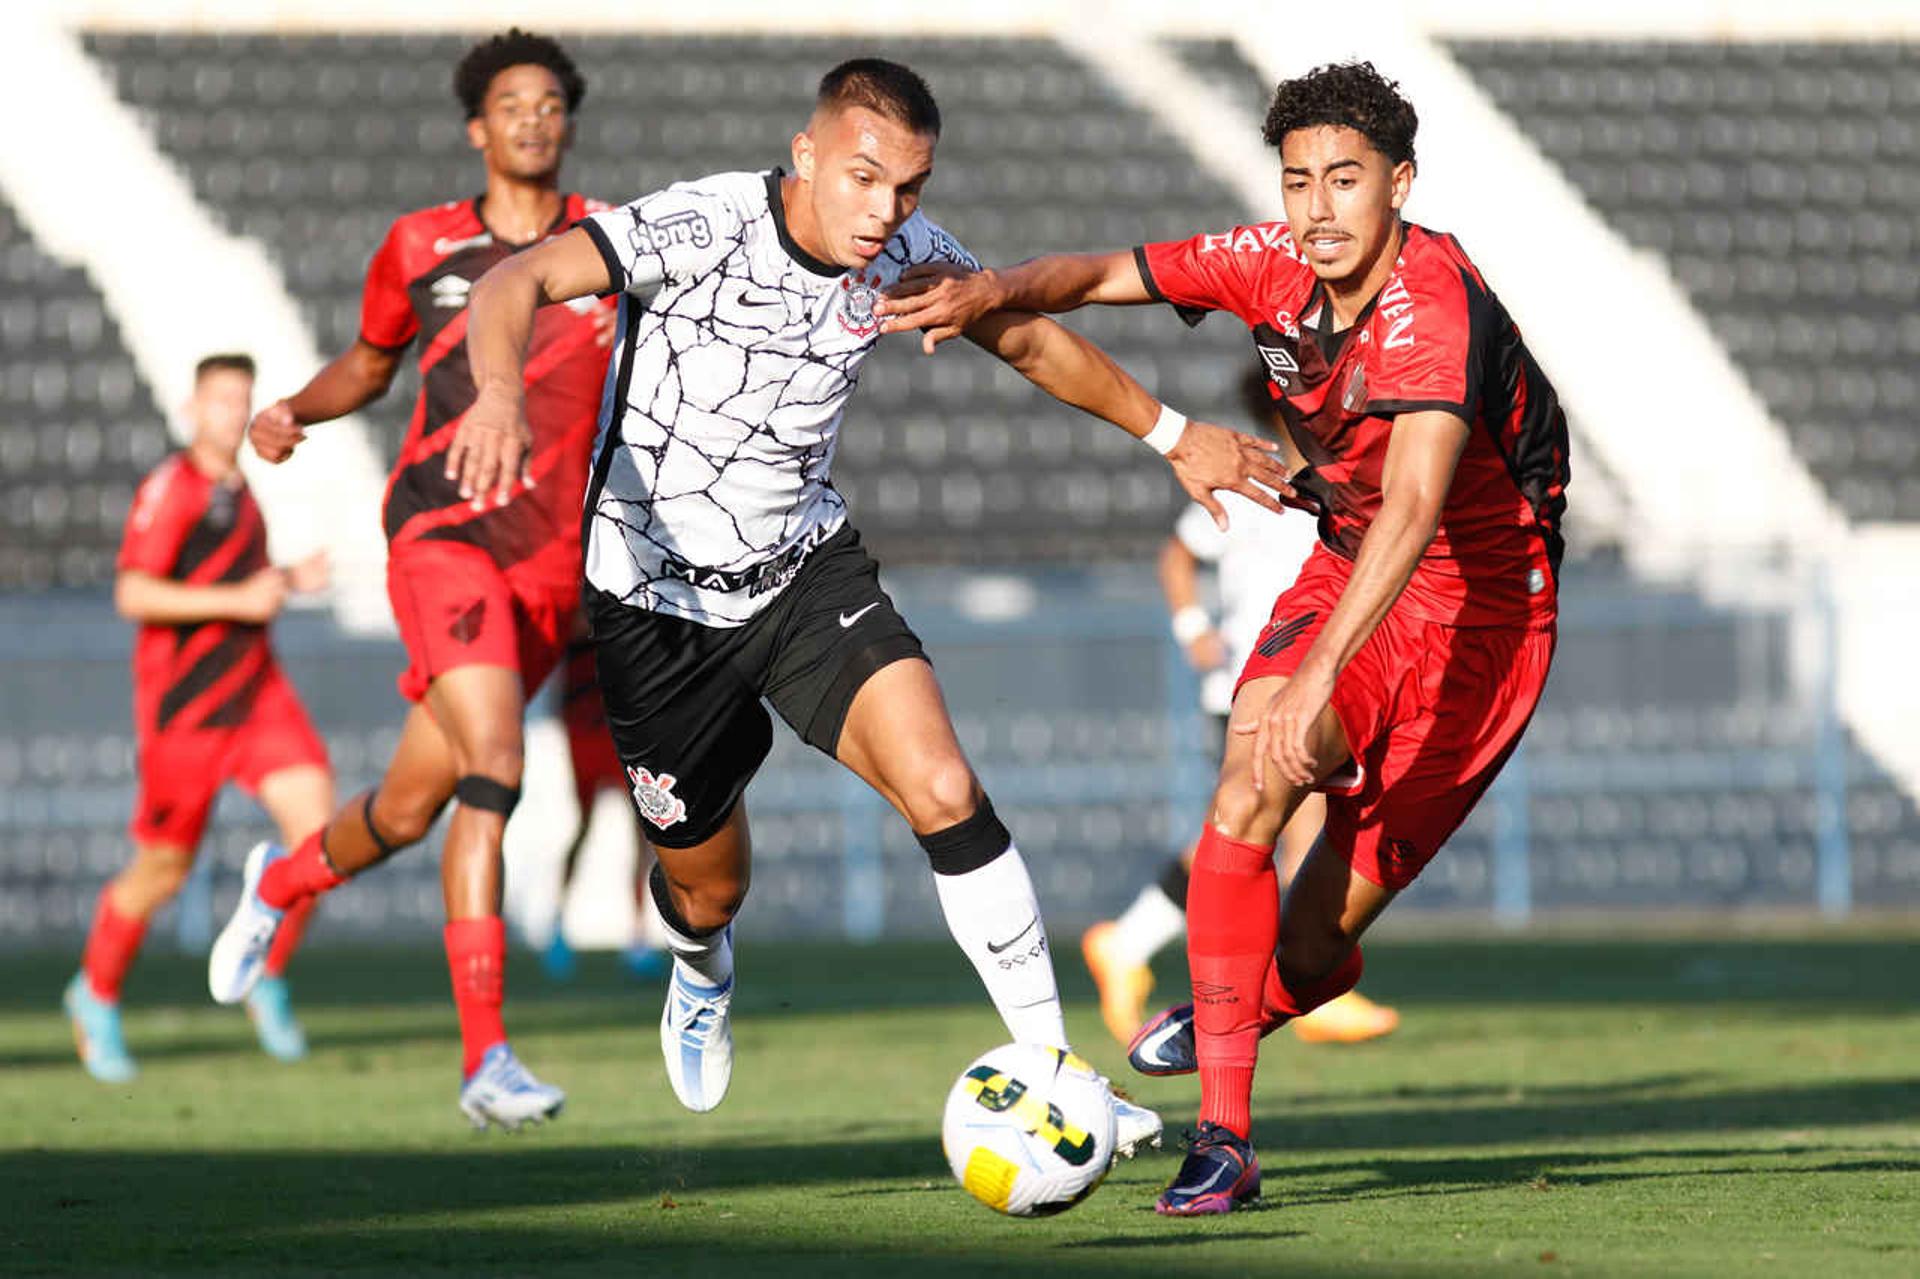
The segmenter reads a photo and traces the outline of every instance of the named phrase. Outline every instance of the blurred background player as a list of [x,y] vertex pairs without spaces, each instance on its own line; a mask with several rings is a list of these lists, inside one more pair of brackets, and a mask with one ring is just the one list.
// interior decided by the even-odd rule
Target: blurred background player
[[[324,553],[283,569],[269,565],[264,522],[236,462],[252,408],[254,365],[249,355],[221,354],[200,360],[186,413],[194,433],[188,447],[162,461],[139,485],[125,528],[113,595],[118,613],[139,625],[133,660],[134,711],[138,746],[139,791],[130,828],[135,857],[100,893],[80,970],[63,998],[83,1065],[98,1080],[123,1083],[137,1073],[122,1034],[118,1008],[122,987],[153,913],[176,895],[189,873],[218,792],[230,780],[258,798],[289,843],[317,830],[333,804],[333,784],[325,749],[271,650],[267,628],[292,593],[321,590],[329,577]],[[286,918],[246,1003],[265,1051],[283,1061],[305,1056],[305,1037],[290,1008],[283,972],[310,915],[311,903]]]
[[269,462],[285,461],[311,425],[356,411],[385,393],[407,348],[417,342],[422,388],[385,500],[389,597],[410,664],[397,683],[412,709],[381,785],[351,800],[290,854],[274,848],[249,861],[245,893],[210,956],[209,987],[222,1003],[240,999],[252,984],[283,914],[424,837],[449,799],[460,799],[447,831],[441,868],[448,921],[443,935],[463,1043],[461,1109],[473,1123],[512,1126],[557,1115],[565,1095],[525,1070],[508,1044],[502,1017],[506,947],[501,914],[503,830],[520,794],[525,700],[560,662],[579,606],[580,507],[606,364],[610,306],[591,298],[544,310],[535,325],[525,375],[526,413],[536,432],[527,472],[538,483],[510,507],[478,510],[463,501],[444,468],[444,450],[475,397],[466,346],[467,290],[490,266],[563,230],[601,205],[559,190],[559,173],[586,84],[558,43],[515,29],[476,45],[457,66],[453,88],[467,115],[467,137],[486,165],[485,194],[404,215],[396,221],[368,267],[359,339],[293,396],[262,411],[252,425],[254,445]]
[[[1235,682],[1269,617],[1274,599],[1292,583],[1317,542],[1316,523],[1305,511],[1277,516],[1231,493],[1221,499],[1232,515],[1229,528],[1223,532],[1201,506],[1189,506],[1159,556],[1159,575],[1176,641],[1200,676],[1200,703],[1217,769],[1227,732]],[[1082,937],[1082,953],[1099,990],[1103,1020],[1116,1041],[1128,1045],[1141,1027],[1154,982],[1150,962],[1161,949],[1185,935],[1187,886],[1196,844],[1188,844],[1116,919],[1095,924]],[[1294,1034],[1304,1042],[1361,1042],[1390,1033],[1400,1021],[1396,1010],[1375,1003],[1355,989],[1290,1022]],[[1282,830],[1278,862],[1283,893],[1321,831],[1327,807],[1324,795],[1308,795]],[[1268,388],[1264,365],[1249,366],[1239,385],[1243,408],[1264,433],[1281,440],[1295,468],[1303,464],[1285,435]],[[1201,601],[1199,576],[1202,564],[1214,567],[1220,614],[1217,626]]]
[[567,735],[571,772],[580,819],[563,856],[553,929],[540,953],[547,976],[561,982],[572,978],[578,962],[562,926],[565,905],[589,835],[599,795],[609,791],[619,793],[635,832],[634,903],[635,932],[621,951],[621,963],[636,977],[655,977],[666,971],[665,952],[646,936],[648,875],[654,858],[642,824],[625,799],[630,783],[614,749],[596,673],[591,639],[581,632],[570,645],[558,676],[562,724]]

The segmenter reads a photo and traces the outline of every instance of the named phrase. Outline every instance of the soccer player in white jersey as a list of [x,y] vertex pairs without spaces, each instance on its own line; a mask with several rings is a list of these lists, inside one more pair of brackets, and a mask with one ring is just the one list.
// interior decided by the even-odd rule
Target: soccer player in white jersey
[[[930,859],[944,916],[1016,1041],[1065,1046],[1066,1037],[1041,913],[1024,862],[963,755],[920,642],[889,600],[828,476],[842,411],[880,328],[872,304],[911,265],[974,260],[917,209],[939,133],[939,112],[923,80],[900,64],[861,58],[827,73],[808,124],[790,143],[794,172],[728,173],[676,185],[600,215],[488,272],[471,294],[469,347],[478,396],[448,454],[447,468],[475,504],[518,501],[526,443],[522,359],[536,307],[606,290],[622,293],[622,312],[587,498],[586,600],[610,727],[658,858],[650,887],[676,961],[661,1029],[668,1076],[683,1105],[700,1112],[720,1103],[731,1073],[732,922],[747,891],[751,849],[742,792],[771,746],[763,696],[805,740],[853,770],[904,815]],[[1116,423],[1164,452],[1188,493],[1217,512],[1213,490],[1237,490],[1276,505],[1261,483],[1292,494],[1264,443],[1166,410],[1097,349],[1047,319],[1009,313],[973,325],[965,334],[1059,398]],[[1158,1138],[1158,1116],[1122,1103],[1120,1147]]]
[[[1209,721],[1208,739],[1217,750],[1226,739],[1235,681],[1269,619],[1273,599],[1293,581],[1318,540],[1316,521],[1303,511],[1277,518],[1232,494],[1223,501],[1233,517],[1224,531],[1196,504],[1185,509],[1159,555],[1158,570],[1176,641],[1200,677],[1199,707]],[[1150,962],[1156,953],[1186,934],[1185,900],[1196,845],[1189,843],[1136,897],[1117,919],[1098,922],[1082,936],[1082,953],[1099,992],[1103,1019],[1110,1033],[1123,1045],[1131,1044],[1145,1020],[1146,1003],[1154,984]],[[1288,1022],[1296,1037],[1307,1043],[1356,1043],[1389,1034],[1398,1024],[1398,1013],[1352,990]],[[1283,893],[1319,835],[1325,820],[1326,797],[1316,793],[1305,799],[1280,832],[1280,880]],[[1250,365],[1240,387],[1241,402],[1249,418],[1280,440],[1297,466],[1274,409],[1263,364]],[[1202,565],[1212,566],[1219,606],[1217,619],[1201,602],[1199,577]]]

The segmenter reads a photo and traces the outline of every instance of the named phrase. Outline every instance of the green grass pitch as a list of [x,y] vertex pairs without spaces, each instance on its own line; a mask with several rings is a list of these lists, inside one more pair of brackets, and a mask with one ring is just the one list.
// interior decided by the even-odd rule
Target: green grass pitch
[[[1163,1151],[1120,1166],[1088,1204],[1050,1221],[1001,1220],[953,1186],[937,1144],[942,1097],[962,1064],[1003,1037],[962,959],[946,945],[836,948],[743,944],[733,1093],[713,1115],[682,1113],[664,1082],[657,1054],[658,991],[617,977],[610,957],[585,955],[578,984],[549,987],[531,957],[515,956],[507,1019],[528,1064],[571,1093],[557,1124],[517,1135],[470,1133],[455,1109],[457,1041],[437,951],[316,948],[295,967],[295,992],[316,1050],[307,1063],[280,1067],[258,1054],[242,1015],[206,1003],[200,963],[154,947],[127,990],[129,1040],[145,1072],[133,1086],[97,1086],[74,1063],[56,1000],[73,957],[0,955],[0,1272],[38,1274],[169,1272],[598,1275],[1208,1275],[1920,1275],[1920,933],[1887,930],[1705,940],[1387,940],[1370,946],[1366,989],[1403,1010],[1399,1034],[1360,1048],[1304,1047],[1285,1035],[1269,1041],[1254,1105],[1268,1207],[1196,1223],[1159,1220],[1148,1206],[1177,1159]],[[1119,1079],[1125,1063],[1097,1027],[1087,982],[1061,946],[1072,1028],[1082,1050]],[[1178,1127],[1192,1121],[1194,1083],[1136,1080],[1132,1091]],[[1178,993],[1177,956],[1162,989]]]

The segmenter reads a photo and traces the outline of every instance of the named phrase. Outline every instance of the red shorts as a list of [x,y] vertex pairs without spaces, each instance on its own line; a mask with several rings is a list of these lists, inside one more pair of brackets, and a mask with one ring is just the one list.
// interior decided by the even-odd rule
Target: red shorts
[[626,790],[629,784],[611,737],[598,689],[589,689],[571,696],[564,707],[563,720],[568,739],[575,792],[584,816],[590,810],[598,792],[604,789]]
[[232,727],[141,734],[138,753],[139,789],[129,833],[138,844],[194,848],[199,844],[220,787],[231,780],[250,794],[257,794],[261,781],[282,770],[300,766],[330,767],[325,746],[315,731],[290,681],[276,666],[269,669],[246,721]]
[[388,564],[389,599],[410,664],[397,680],[398,692],[409,701],[420,702],[432,680],[451,669],[474,665],[503,667],[520,673],[524,694],[530,698],[562,658],[579,604],[580,581],[576,577],[562,584],[547,577],[524,579],[502,569],[483,551],[455,543],[413,543],[392,550]]
[[[1346,788],[1329,784],[1326,832],[1331,845],[1345,851],[1352,869],[1374,884],[1396,891],[1408,886],[1472,810],[1520,741],[1544,687],[1556,643],[1553,625],[1459,628],[1410,617],[1396,605],[1339,676],[1330,702],[1352,750],[1359,774]],[[1315,553],[1297,580],[1280,598],[1238,681],[1292,674],[1330,615],[1349,577],[1349,566],[1331,555]]]

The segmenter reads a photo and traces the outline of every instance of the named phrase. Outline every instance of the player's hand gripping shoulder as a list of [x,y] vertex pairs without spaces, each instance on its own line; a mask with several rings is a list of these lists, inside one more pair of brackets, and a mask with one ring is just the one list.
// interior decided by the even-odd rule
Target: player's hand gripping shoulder
[[888,333],[922,329],[922,351],[931,356],[939,343],[961,335],[977,321],[1006,305],[996,274],[990,269],[973,271],[958,263],[938,262],[909,267],[875,306],[875,313],[882,316],[881,333]]
[[250,424],[249,437],[256,452],[267,462],[277,464],[289,458],[297,445],[306,439],[306,431],[296,420],[289,402],[283,398],[257,411]]

